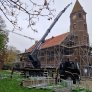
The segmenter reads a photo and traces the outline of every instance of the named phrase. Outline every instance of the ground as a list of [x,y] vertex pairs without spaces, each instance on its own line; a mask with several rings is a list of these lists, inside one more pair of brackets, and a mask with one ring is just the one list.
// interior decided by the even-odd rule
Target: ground
[[88,78],[83,78],[80,83],[80,86],[85,88],[88,89],[92,90],[92,79]]

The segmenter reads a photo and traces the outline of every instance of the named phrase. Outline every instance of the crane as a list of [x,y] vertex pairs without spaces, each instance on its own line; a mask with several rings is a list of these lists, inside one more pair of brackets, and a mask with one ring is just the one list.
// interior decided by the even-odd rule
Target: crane
[[53,27],[60,17],[72,3],[69,4],[61,11],[60,12],[54,20],[50,26],[46,31],[45,33],[40,40],[36,43],[34,48],[33,48],[31,52],[28,56],[30,60],[31,61],[34,68],[40,68],[41,66],[40,62],[37,57],[37,52],[39,49],[41,45],[41,44],[45,42],[45,39],[50,32]]
[[[50,26],[46,31],[44,35],[42,37],[34,46],[34,47],[30,53],[28,53],[28,56],[31,62],[32,62],[33,68],[31,69],[28,67],[23,68],[23,69],[21,70],[25,72],[26,75],[26,72],[32,73],[35,73],[39,75],[39,74],[42,75],[43,75],[44,71],[44,69],[41,69],[41,65],[40,61],[39,61],[37,56],[38,54],[38,52],[43,42],[44,44],[45,40],[45,39],[50,32],[53,27],[60,17],[72,3],[69,4],[61,11],[60,12],[54,20]],[[79,82],[80,79],[79,74],[80,76],[80,72],[78,66],[79,68],[78,63],[71,61],[70,62],[68,58],[65,62],[65,59],[64,62],[62,62],[57,70],[56,74],[56,78],[55,78],[57,82],[58,73],[59,75],[60,73],[60,78],[65,79],[69,79],[73,80],[74,85],[78,79]],[[11,74],[13,74],[14,68],[13,69]]]
[[[41,69],[41,65],[39,60],[38,59],[37,55],[42,43],[46,42],[45,41],[45,39],[50,32],[53,27],[60,17],[72,3],[69,4],[61,11],[60,12],[56,17],[50,26],[46,31],[45,33],[39,41],[37,42],[32,50],[28,55],[29,60],[31,61],[34,68],[35,69]],[[11,79],[13,74],[13,73],[15,69],[13,66],[11,74]],[[18,69],[23,71],[27,72],[25,71],[29,71],[25,68],[21,69]],[[13,32],[13,33],[17,34],[14,32]],[[19,33],[18,35],[20,35]]]

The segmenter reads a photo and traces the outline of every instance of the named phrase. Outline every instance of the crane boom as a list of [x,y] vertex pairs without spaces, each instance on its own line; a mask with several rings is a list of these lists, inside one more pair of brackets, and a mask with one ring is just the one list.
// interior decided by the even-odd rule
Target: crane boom
[[35,69],[36,68],[40,68],[40,63],[37,57],[38,56],[33,54],[35,54],[38,49],[39,51],[39,49],[41,45],[45,40],[45,39],[50,32],[53,27],[60,17],[72,3],[69,4],[61,11],[60,12],[54,20],[50,26],[40,40],[36,43],[34,48],[32,50],[29,56],[29,58],[31,61]]

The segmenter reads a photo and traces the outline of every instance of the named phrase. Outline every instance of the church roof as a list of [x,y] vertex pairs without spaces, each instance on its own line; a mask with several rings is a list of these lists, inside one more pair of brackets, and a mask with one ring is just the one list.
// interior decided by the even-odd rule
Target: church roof
[[75,13],[81,11],[81,10],[85,12],[83,9],[83,8],[80,4],[78,0],[76,0],[76,2],[72,11],[72,13]]
[[[41,45],[41,49],[43,49],[51,47],[58,45],[60,45],[62,43],[69,33],[68,32],[63,34],[62,34],[55,37],[53,37],[49,39],[45,40],[45,42]],[[33,46],[26,50],[26,52],[31,52],[35,45],[35,43]]]

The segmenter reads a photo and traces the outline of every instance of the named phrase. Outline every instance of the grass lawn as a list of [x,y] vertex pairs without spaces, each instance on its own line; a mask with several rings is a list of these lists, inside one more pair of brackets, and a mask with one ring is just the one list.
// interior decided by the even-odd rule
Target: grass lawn
[[51,92],[51,90],[47,90],[37,89],[32,89],[34,88],[31,89],[22,87],[21,85],[20,87],[20,82],[15,80],[15,79],[10,80],[12,79],[3,79],[1,80],[0,81],[0,92]]
[[[27,88],[20,86],[21,81],[19,77],[21,77],[16,73],[15,72],[13,79],[12,79],[9,77],[10,73],[11,72],[5,71],[0,71],[0,75],[1,75],[3,79],[0,79],[0,92],[52,92],[52,90],[44,89],[28,88]],[[6,77],[4,78],[3,78],[4,77]]]
[[[52,92],[52,90],[48,89],[42,89],[30,88],[26,88],[20,85],[22,78],[21,78],[19,73],[14,73],[12,80],[10,77],[10,73],[12,72],[8,71],[0,71],[0,92]],[[72,92],[92,92],[92,91],[86,90],[82,88],[76,88],[72,90],[74,91]]]

